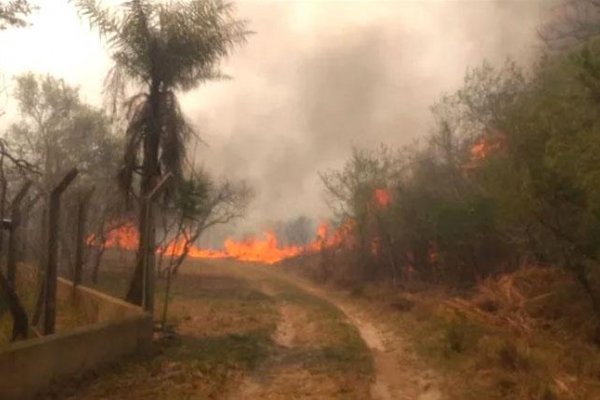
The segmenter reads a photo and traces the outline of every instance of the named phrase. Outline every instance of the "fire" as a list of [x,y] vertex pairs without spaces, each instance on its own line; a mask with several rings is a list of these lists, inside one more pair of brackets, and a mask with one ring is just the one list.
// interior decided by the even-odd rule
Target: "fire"
[[[203,258],[207,259],[222,258],[232,258],[242,261],[259,262],[269,264],[273,264],[285,259],[297,256],[303,253],[315,253],[325,248],[338,246],[345,243],[349,246],[352,246],[351,234],[354,227],[353,221],[349,220],[336,229],[332,229],[325,221],[318,226],[315,240],[305,246],[281,246],[272,230],[264,232],[260,237],[243,240],[226,239],[223,250],[203,249],[191,243],[187,255],[192,258]],[[118,248],[126,250],[136,250],[139,242],[137,230],[134,224],[130,223],[119,228],[111,230],[107,235],[106,248]],[[177,240],[170,241],[164,246],[157,248],[157,252],[167,256],[177,256],[183,254],[186,240],[185,236]],[[93,245],[96,238],[92,235],[86,241],[89,245]]]
[[126,250],[136,250],[138,246],[139,241],[138,232],[136,226],[132,223],[128,223],[121,227],[108,232],[106,240],[106,248],[120,248]]
[[384,207],[388,206],[391,202],[391,197],[390,192],[386,189],[380,188],[376,188],[378,189],[375,189],[373,194],[376,204],[382,207]]
[[[343,245],[348,248],[356,246],[353,233],[355,229],[355,220],[347,219],[342,225],[334,229],[326,222],[322,222],[317,229],[316,238],[305,246],[281,246],[273,231],[266,231],[261,236],[240,241],[232,239],[225,240],[222,250],[204,249],[193,244],[187,243],[187,232],[182,233],[184,237],[173,240],[157,248],[157,253],[168,256],[179,256],[187,250],[187,255],[192,258],[232,258],[237,260],[273,264],[285,259],[294,257],[304,253],[316,253],[327,248],[335,248]],[[105,244],[106,248],[118,248],[133,251],[138,248],[139,240],[137,228],[132,222],[108,231]],[[389,190],[385,188],[376,188],[373,193],[373,202],[380,207],[387,207],[392,200]],[[378,254],[381,246],[378,237],[372,244],[372,254]],[[96,239],[94,235],[90,235],[85,242],[90,246],[96,245]]]
[[506,143],[506,139],[504,135],[499,133],[496,133],[483,136],[476,140],[472,146],[470,150],[470,164],[476,163],[485,159],[490,155],[504,148]]
[[272,264],[287,258],[293,257],[298,255],[303,251],[302,247],[296,246],[290,246],[280,247],[274,232],[267,231],[264,235],[264,239],[249,239],[244,241],[226,240],[224,245],[226,253],[233,258],[244,261],[263,262],[268,264]]
[[[227,258],[228,256],[225,252],[217,250],[207,249],[202,249],[193,245],[192,244],[188,251],[188,256],[194,258]],[[167,245],[162,248],[157,249],[157,252],[161,252],[167,256],[177,256],[183,254],[185,245],[185,241],[183,237],[182,239],[178,240],[173,240],[167,243]]]

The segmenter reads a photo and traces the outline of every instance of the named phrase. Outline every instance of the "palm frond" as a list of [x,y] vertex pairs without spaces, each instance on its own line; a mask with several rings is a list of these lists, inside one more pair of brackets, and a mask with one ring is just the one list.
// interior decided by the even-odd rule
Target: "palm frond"
[[85,17],[89,20],[91,26],[96,27],[99,31],[101,35],[106,36],[110,43],[117,41],[121,30],[122,22],[115,13],[106,8],[102,7],[100,1],[92,0],[70,0],[76,7],[81,15]]
[[[121,187],[130,192],[140,157],[158,157],[159,171],[145,171],[145,175],[171,172],[174,176],[173,185],[178,185],[181,181],[186,161],[185,146],[191,136],[196,134],[190,123],[184,118],[175,94],[176,90],[189,90],[210,79],[227,79],[219,70],[220,61],[229,55],[235,46],[244,42],[247,35],[246,21],[234,19],[232,4],[219,0],[205,0],[157,2],[149,0],[128,0],[122,3],[119,14],[109,11],[101,6],[100,0],[72,0],[84,16],[108,38],[114,64],[105,82],[105,92],[111,96],[113,110],[121,106],[128,121],[127,142],[120,179]],[[131,83],[145,87],[137,95],[127,98],[127,86]],[[151,181],[153,176],[144,176],[141,183]],[[144,145],[151,136],[150,150]]]
[[235,46],[244,42],[248,32],[246,28],[246,21],[236,20],[233,16],[233,5],[219,0],[198,0],[190,2],[171,2],[160,6],[161,39],[165,42],[165,52],[162,56],[168,61],[166,65],[168,69],[165,74],[167,80],[166,84],[182,90],[190,90],[204,81],[222,77],[219,71],[219,62],[222,58],[227,57]]

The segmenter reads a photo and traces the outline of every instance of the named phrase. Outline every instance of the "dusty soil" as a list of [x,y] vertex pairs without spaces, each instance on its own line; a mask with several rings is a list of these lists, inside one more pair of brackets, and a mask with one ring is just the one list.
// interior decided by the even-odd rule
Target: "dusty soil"
[[373,317],[356,302],[340,293],[332,292],[317,288],[305,281],[296,278],[292,281],[305,290],[330,302],[342,311],[351,324],[355,326],[359,332],[362,339],[370,349],[374,362],[374,378],[370,388],[370,395],[373,400],[393,400],[398,399],[431,400],[443,399],[434,372],[424,368],[407,344],[405,339],[392,332],[390,329]]
[[[176,326],[177,336],[158,343],[158,354],[150,359],[126,361],[111,368],[67,384],[57,385],[43,399],[210,399],[247,400],[327,399],[386,400],[390,399],[429,400],[441,399],[433,374],[423,369],[400,336],[393,333],[348,296],[319,289],[270,267],[214,261],[188,263],[174,282],[170,312],[170,323]],[[122,279],[113,272],[111,277]]]

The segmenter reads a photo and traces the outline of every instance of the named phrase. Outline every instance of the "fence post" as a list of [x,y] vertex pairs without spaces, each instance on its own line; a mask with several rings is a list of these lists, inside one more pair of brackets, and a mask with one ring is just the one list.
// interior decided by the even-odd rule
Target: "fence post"
[[53,188],[50,195],[49,208],[48,236],[47,253],[46,279],[44,325],[44,335],[55,333],[56,303],[57,279],[57,273],[58,267],[57,263],[58,249],[58,240],[60,216],[60,198],[65,189],[68,187],[78,174],[78,170],[73,167],[63,178],[58,185]]
[[81,283],[83,263],[84,263],[84,254],[85,244],[84,239],[87,216],[87,211],[90,199],[95,189],[93,186],[91,189],[84,193],[80,193],[78,200],[77,234],[76,240],[75,260],[73,282],[73,289],[75,290],[76,286]]

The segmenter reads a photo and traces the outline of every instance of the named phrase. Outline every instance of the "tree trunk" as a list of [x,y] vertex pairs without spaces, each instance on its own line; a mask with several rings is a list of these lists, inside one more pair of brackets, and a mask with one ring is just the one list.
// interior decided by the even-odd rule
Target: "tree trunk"
[[93,257],[92,271],[92,275],[91,279],[94,284],[98,284],[98,278],[101,261],[103,254],[106,248],[106,241],[105,226],[107,210],[103,207],[100,221],[99,228],[96,234],[97,243],[95,243],[95,257]]
[[28,319],[27,314],[18,297],[13,287],[9,283],[4,275],[0,270],[0,289],[4,294],[9,306],[10,311],[13,319],[13,326],[12,339],[13,341],[19,338],[26,339],[28,336]]
[[169,301],[171,284],[172,276],[172,269],[169,267],[167,270],[167,277],[165,293],[163,308],[162,317],[162,326],[163,332],[166,332],[166,322],[167,318]]
[[[4,223],[6,204],[6,198],[7,182],[4,176],[3,171],[0,175],[0,223]],[[0,227],[0,253],[4,245],[4,229]],[[0,163],[0,169],[3,167]]]
[[[45,299],[46,297],[45,291],[46,287],[46,274],[44,268],[47,264],[46,259],[47,254],[42,251],[40,253],[38,271],[38,278],[39,284],[38,295],[32,319],[32,325],[37,327],[44,312]],[[47,206],[43,208],[42,217],[40,235],[40,245],[47,243],[48,223],[48,207]]]
[[85,228],[89,201],[94,189],[92,189],[80,196],[78,204],[77,229],[76,238],[75,260],[73,282],[74,288],[81,283],[83,265],[84,261],[85,240],[84,237],[86,228]]
[[142,173],[140,196],[140,211],[138,225],[139,243],[136,258],[136,266],[125,300],[137,305],[142,305],[144,294],[144,265],[146,261],[148,270],[152,270],[154,266],[155,234],[155,226],[150,208],[150,202],[146,201],[154,186],[160,173],[158,160],[161,128],[160,119],[160,109],[159,105],[160,99],[159,82],[152,81],[149,99],[151,109],[150,114],[152,119],[148,131],[144,137]]
[[13,289],[15,288],[16,272],[16,257],[18,240],[17,236],[21,218],[20,211],[20,205],[31,185],[31,181],[27,181],[23,185],[13,200],[11,206],[11,222],[9,232],[9,240],[7,252],[7,279],[8,283]]
[[376,217],[379,229],[382,238],[385,243],[384,245],[387,251],[386,251],[391,269],[392,281],[393,287],[397,287],[398,281],[398,263],[395,256],[393,244],[391,236],[388,231],[385,227],[383,222],[381,216],[377,215]]
[[105,241],[99,245],[96,251],[96,255],[94,259],[94,263],[92,269],[92,278],[91,278],[93,283],[96,284],[98,283],[99,269],[101,262],[103,254],[106,248]]

